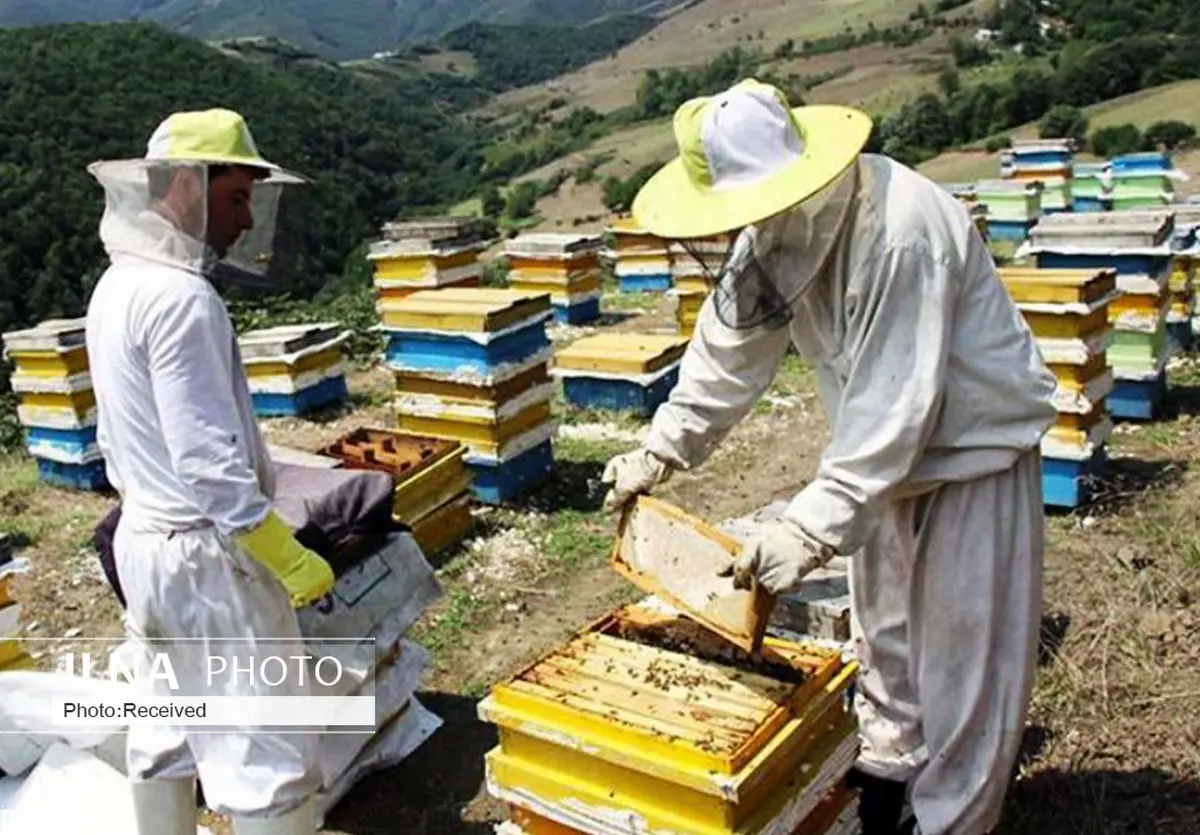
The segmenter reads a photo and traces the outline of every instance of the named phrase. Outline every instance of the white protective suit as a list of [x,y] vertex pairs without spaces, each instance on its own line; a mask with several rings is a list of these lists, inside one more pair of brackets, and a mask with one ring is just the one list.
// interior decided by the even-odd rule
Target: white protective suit
[[[108,477],[123,499],[123,513],[114,544],[117,567],[128,601],[126,625],[130,639],[156,639],[154,650],[169,652],[181,687],[173,695],[308,695],[308,688],[291,676],[278,688],[242,676],[235,684],[226,679],[210,690],[196,661],[201,655],[232,653],[238,657],[293,654],[303,643],[288,593],[268,570],[234,544],[234,534],[257,526],[269,512],[274,473],[255,419],[235,334],[224,303],[203,275],[204,247],[149,209],[127,218],[114,211],[111,205],[100,231],[112,263],[95,288],[87,314],[87,347],[98,406],[98,442],[106,460]],[[320,788],[315,735],[193,731],[134,727],[129,734],[128,765],[133,781],[182,779],[199,774],[209,807],[220,813],[248,817],[277,817],[297,809]]]
[[1033,678],[1041,608],[1043,515],[1038,444],[1056,414],[1051,402],[1055,381],[1042,362],[1033,337],[997,277],[989,253],[962,206],[933,183],[888,158],[866,155],[859,157],[855,197],[848,209],[832,200],[817,224],[837,223],[842,232],[816,256],[803,246],[757,240],[789,227],[784,217],[742,231],[730,260],[737,268],[740,248],[753,247],[769,271],[813,272],[807,287],[791,302],[787,326],[736,330],[722,323],[711,296],[703,308],[676,387],[653,421],[646,448],[680,470],[695,468],[766,390],[791,343],[815,366],[832,433],[815,478],[791,502],[786,515],[822,543],[851,558],[852,628],[863,671],[856,703],[864,743],[859,768],[876,777],[910,782],[914,809],[923,835],[981,835],[994,826],[1023,733]]

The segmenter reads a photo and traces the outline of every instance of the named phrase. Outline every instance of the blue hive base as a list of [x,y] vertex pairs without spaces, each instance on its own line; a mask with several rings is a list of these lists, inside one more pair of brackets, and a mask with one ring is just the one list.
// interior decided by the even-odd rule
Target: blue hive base
[[1047,207],[1043,209],[1043,215],[1049,215],[1071,213],[1074,211],[1073,205],[1072,207]]
[[1073,211],[1077,213],[1092,213],[1103,212],[1112,210],[1112,201],[1107,199],[1091,197],[1074,197],[1072,203]]
[[109,487],[106,476],[104,460],[100,459],[83,465],[62,463],[38,458],[37,463],[40,478],[43,483],[52,486],[78,490],[97,491],[104,490]]
[[1167,324],[1167,332],[1169,341],[1174,351],[1191,351],[1194,341],[1194,334],[1191,322],[1186,322],[1176,322]]
[[670,273],[657,274],[617,276],[621,293],[648,292],[665,292],[671,289],[674,284]]
[[263,417],[291,417],[300,416],[335,403],[342,403],[349,399],[349,395],[344,376],[325,379],[315,385],[294,394],[279,394],[257,393],[252,394],[252,400],[256,415]]
[[1096,269],[1115,268],[1119,274],[1130,275],[1158,275],[1170,258],[1157,256],[1106,254],[1102,255],[1067,254],[1048,252],[1036,254],[1037,269]]
[[601,305],[599,297],[570,306],[562,305],[554,305],[554,316],[556,321],[561,324],[577,325],[595,321],[601,317]]
[[25,433],[26,444],[31,446],[35,444],[52,447],[70,455],[82,455],[94,448],[97,441],[97,433],[96,426],[79,429],[60,429],[45,427],[27,427]]
[[564,395],[571,405],[581,408],[634,412],[643,417],[651,417],[659,406],[667,400],[678,379],[679,372],[678,367],[649,385],[640,385],[631,381],[592,377],[563,377]]
[[989,238],[995,240],[1024,241],[1029,237],[1030,230],[1035,223],[1031,221],[1005,220],[988,220],[987,225]]
[[1075,508],[1088,502],[1091,498],[1095,488],[1095,479],[1103,474],[1107,466],[1106,449],[1102,446],[1090,460],[1083,461],[1043,458],[1042,467],[1043,502],[1045,506],[1059,508]]
[[499,504],[518,500],[543,484],[551,474],[554,465],[552,443],[548,441],[514,458],[497,465],[467,464],[474,478],[473,491],[479,501],[488,504]]
[[1152,420],[1159,416],[1164,404],[1167,386],[1165,372],[1157,378],[1145,381],[1117,380],[1113,391],[1105,400],[1111,416],[1118,419],[1133,420]]
[[494,340],[485,345],[464,337],[397,331],[391,332],[385,358],[392,367],[425,372],[450,372],[467,370],[478,373],[488,373],[498,365],[522,363],[549,347],[550,343],[546,333],[544,320]]

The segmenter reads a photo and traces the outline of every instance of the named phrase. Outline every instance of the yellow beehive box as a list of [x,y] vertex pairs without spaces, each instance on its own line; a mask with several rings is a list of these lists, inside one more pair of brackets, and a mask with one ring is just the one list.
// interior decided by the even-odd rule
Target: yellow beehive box
[[293,362],[277,360],[245,362],[245,369],[249,379],[281,376],[293,377],[306,373],[325,370],[335,366],[343,361],[343,356],[339,347],[301,356]]
[[[790,835],[839,835],[858,831],[857,792],[848,788],[842,783],[824,797],[816,809],[793,830]],[[563,825],[519,806],[509,806],[510,823],[516,826],[520,835],[589,835],[589,833]]]
[[601,280],[599,274],[593,272],[573,277],[563,276],[559,278],[531,277],[524,274],[515,277],[510,274],[508,285],[510,289],[532,294],[549,293],[554,296],[568,294],[590,293],[601,289]]
[[0,672],[10,672],[31,671],[36,668],[36,662],[34,658],[27,653],[22,652],[13,657],[10,661],[0,663]]
[[1101,404],[1086,414],[1060,413],[1047,433],[1048,437],[1065,444],[1078,445],[1084,445],[1094,429],[1108,419],[1106,408]]
[[1172,291],[1190,291],[1195,277],[1195,258],[1190,255],[1179,254],[1173,259],[1171,272],[1169,280],[1169,286]]
[[674,283],[674,287],[679,295],[688,294],[706,296],[711,290],[711,282],[706,276],[688,275],[686,276],[676,276]]
[[471,448],[474,452],[487,455],[499,455],[504,444],[534,429],[550,420],[551,410],[549,402],[535,404],[509,419],[496,423],[488,419],[451,419],[402,414],[398,414],[398,428],[404,432],[441,439],[458,441]]
[[85,345],[55,350],[17,351],[9,352],[8,357],[15,367],[16,373],[24,376],[54,378],[69,377],[86,372],[90,369]]
[[674,335],[615,334],[609,333],[583,338],[557,352],[555,362],[556,368],[574,371],[589,371],[636,375],[652,373],[663,369],[679,361],[687,348],[687,340]]
[[8,669],[10,665],[18,661],[25,653],[22,642],[16,638],[7,638],[5,639],[0,639],[0,669]]
[[443,505],[421,520],[410,525],[413,537],[427,556],[435,555],[463,541],[470,533],[473,523],[470,507],[472,496],[464,494]]
[[1117,283],[1116,271],[1112,269],[1100,270],[1040,269],[1016,267],[998,269],[998,275],[1017,304],[1028,303],[1068,304],[1074,303],[1091,304],[1111,296],[1116,289]]
[[1099,306],[1087,313],[1077,313],[1073,312],[1057,313],[1022,311],[1024,317],[1035,337],[1061,338],[1078,338],[1104,327],[1108,320],[1108,312],[1104,306]]
[[442,280],[459,280],[470,277],[477,277],[483,266],[479,262],[479,250],[472,248],[443,254],[427,251],[408,254],[395,253],[373,258],[375,280],[417,282]]
[[96,405],[95,392],[91,388],[69,393],[26,392],[18,394],[18,403],[20,408],[35,410],[49,410],[71,414],[81,419],[94,412]]
[[623,258],[626,253],[632,253],[640,251],[667,252],[667,241],[649,232],[643,228],[632,218],[623,218],[614,221],[607,231],[614,237],[616,250]]
[[429,377],[407,372],[395,372],[395,381],[398,394],[424,395],[438,397],[449,403],[472,404],[506,403],[535,388],[551,383],[547,363],[540,363],[500,383],[490,386],[478,386]]
[[1155,319],[1162,311],[1164,307],[1169,301],[1169,294],[1165,292],[1157,294],[1125,293],[1109,304],[1109,321],[1114,323],[1126,316],[1135,316],[1140,318]]
[[[488,756],[489,779],[509,801],[522,806],[520,798],[537,798],[547,810],[572,811],[579,815],[615,813],[641,820],[644,830],[711,834],[754,832],[777,817],[822,774],[833,786],[849,766],[857,747],[852,716],[847,713],[845,693],[856,671],[837,651],[768,639],[757,664],[690,620],[634,606],[617,611],[496,688],[480,706],[480,717],[499,726],[500,746]],[[815,810],[823,792],[808,800]]]
[[428,519],[469,489],[472,479],[470,472],[462,461],[467,449],[459,448],[454,453],[419,471],[416,475],[397,484],[395,495],[394,515],[397,520],[412,527]]
[[418,292],[401,299],[381,300],[379,308],[384,327],[401,330],[419,330],[454,331],[469,333],[484,333],[498,331],[551,312],[550,295],[532,295],[514,290],[445,288]]

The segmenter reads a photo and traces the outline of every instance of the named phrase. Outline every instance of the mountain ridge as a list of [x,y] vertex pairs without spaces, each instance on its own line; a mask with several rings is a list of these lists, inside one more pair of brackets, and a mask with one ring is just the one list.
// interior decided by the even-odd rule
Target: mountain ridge
[[660,15],[679,5],[668,0],[409,0],[360,0],[334,4],[323,0],[51,0],[0,0],[0,28],[81,22],[88,23],[135,21],[158,23],[183,34],[204,40],[250,37],[277,37],[330,59],[345,60],[364,58],[417,42],[434,40],[457,28],[472,22],[516,25],[528,23],[582,25],[619,14]]

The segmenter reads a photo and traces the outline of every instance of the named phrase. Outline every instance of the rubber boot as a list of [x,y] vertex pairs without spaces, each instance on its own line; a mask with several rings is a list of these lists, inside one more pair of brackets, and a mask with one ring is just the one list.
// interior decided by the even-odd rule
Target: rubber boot
[[274,818],[259,818],[233,817],[232,822],[235,835],[316,835],[316,815],[314,799],[309,798],[302,806],[285,816]]
[[901,818],[906,796],[906,783],[878,778],[854,769],[848,773],[846,780],[848,788],[860,790],[859,816],[862,826],[861,835],[897,835],[901,822]]
[[196,781],[193,777],[185,779],[134,781],[131,785],[136,825],[136,835],[197,835]]

